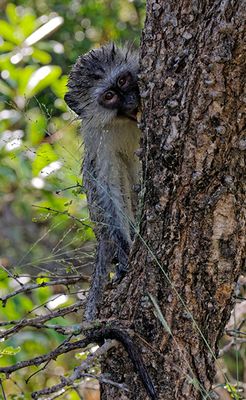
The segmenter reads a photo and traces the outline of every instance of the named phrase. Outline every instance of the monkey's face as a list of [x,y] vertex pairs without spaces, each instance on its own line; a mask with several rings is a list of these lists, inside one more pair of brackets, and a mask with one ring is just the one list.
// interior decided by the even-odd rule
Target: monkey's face
[[87,55],[79,57],[71,72],[68,84],[69,90],[65,97],[65,100],[71,109],[76,112],[79,117],[83,119],[85,124],[97,126],[103,126],[114,123],[120,120],[127,118],[135,122],[139,104],[139,92],[137,83],[138,63],[138,58],[137,53],[133,52],[128,48],[119,49],[112,44],[90,51]]
[[105,109],[110,118],[128,118],[136,121],[136,116],[138,111],[139,101],[139,92],[136,77],[131,72],[127,70],[123,70],[113,78],[106,89],[102,88],[102,92],[98,94],[98,101],[99,105]]

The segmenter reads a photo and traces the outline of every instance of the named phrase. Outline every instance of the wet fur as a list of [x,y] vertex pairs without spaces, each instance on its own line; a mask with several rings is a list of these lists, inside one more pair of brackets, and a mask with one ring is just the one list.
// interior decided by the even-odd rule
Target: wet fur
[[[126,270],[132,237],[134,220],[137,206],[137,199],[132,189],[139,181],[140,162],[134,153],[139,146],[140,132],[135,121],[118,114],[118,109],[108,109],[99,104],[98,100],[105,91],[116,84],[117,77],[126,71],[130,72],[133,80],[133,92],[137,90],[138,56],[127,47],[120,49],[111,44],[92,51],[86,55],[79,57],[70,74],[68,85],[69,90],[65,97],[66,101],[82,120],[81,132],[83,136],[85,153],[83,167],[83,181],[87,194],[90,215],[95,227],[95,232],[98,243],[95,267],[92,284],[87,300],[86,319],[93,320],[97,315],[104,286],[107,281],[108,271],[113,262],[117,261],[117,269],[119,276]],[[134,95],[129,109],[136,107]]]

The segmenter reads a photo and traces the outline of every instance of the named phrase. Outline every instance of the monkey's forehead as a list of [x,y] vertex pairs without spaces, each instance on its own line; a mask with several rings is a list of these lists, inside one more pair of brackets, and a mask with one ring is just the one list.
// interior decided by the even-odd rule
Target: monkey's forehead
[[119,74],[123,70],[129,70],[134,73],[138,68],[138,56],[137,52],[133,51],[128,47],[121,48],[117,47],[113,44],[109,44],[94,50],[92,50],[88,53],[79,57],[75,65],[76,65],[77,69],[80,69],[86,73],[91,74],[97,74],[98,78],[102,78],[109,74]]
[[90,60],[91,58],[94,62],[98,60],[101,63],[105,62],[108,66],[108,64],[117,62],[118,63],[122,61],[122,62],[126,62],[138,58],[138,52],[133,49],[131,45],[132,44],[126,44],[125,46],[121,47],[116,46],[114,43],[109,43],[107,44],[102,46],[98,48],[90,50],[88,53],[81,57],[85,59],[86,60]]

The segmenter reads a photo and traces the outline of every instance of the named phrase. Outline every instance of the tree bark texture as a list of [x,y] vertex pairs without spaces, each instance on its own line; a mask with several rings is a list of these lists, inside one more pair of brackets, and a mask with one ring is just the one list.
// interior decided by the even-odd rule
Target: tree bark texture
[[[246,36],[245,23],[246,17],[244,1],[223,0],[148,0],[147,5],[147,15],[142,40],[140,86],[143,103],[142,129],[143,133],[142,155],[145,192],[140,234],[136,239],[132,251],[129,273],[117,287],[108,291],[101,310],[100,318],[115,320],[134,331],[134,339],[141,352],[158,394],[158,399],[168,400],[179,399],[212,399],[211,386],[214,376],[214,368],[218,342],[231,312],[234,285],[245,262],[245,182],[246,171],[245,166],[246,134],[245,129],[245,52],[244,41]],[[125,392],[111,386],[103,385],[102,400],[149,399],[125,351],[120,348],[113,352],[102,362],[102,371],[110,374],[111,379],[128,385],[130,392]]]

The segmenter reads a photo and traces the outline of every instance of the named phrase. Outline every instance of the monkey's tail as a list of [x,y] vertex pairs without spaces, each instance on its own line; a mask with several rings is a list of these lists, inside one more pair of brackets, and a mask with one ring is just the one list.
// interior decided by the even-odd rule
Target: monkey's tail
[[133,364],[136,371],[139,375],[144,386],[151,400],[158,400],[158,396],[153,383],[149,374],[145,366],[139,349],[137,345],[133,341],[131,337],[127,332],[122,329],[115,327],[106,327],[90,331],[87,336],[96,343],[101,344],[104,339],[115,339],[119,341],[123,345],[129,356]]

